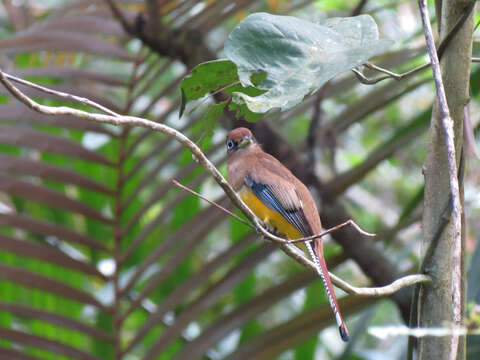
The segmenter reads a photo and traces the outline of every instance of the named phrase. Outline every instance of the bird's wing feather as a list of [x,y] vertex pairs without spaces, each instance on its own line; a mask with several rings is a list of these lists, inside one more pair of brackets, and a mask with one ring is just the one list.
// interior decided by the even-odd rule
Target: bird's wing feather
[[314,234],[306,218],[302,207],[302,203],[294,186],[290,181],[281,181],[288,179],[283,179],[279,175],[264,169],[261,173],[255,172],[248,175],[245,179],[245,183],[265,206],[271,210],[276,211],[300,232],[304,236],[309,236]]

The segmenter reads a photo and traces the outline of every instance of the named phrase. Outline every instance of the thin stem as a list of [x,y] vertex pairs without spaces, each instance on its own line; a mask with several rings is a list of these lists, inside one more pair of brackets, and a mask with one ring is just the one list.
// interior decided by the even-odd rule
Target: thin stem
[[[350,219],[342,223],[326,230],[319,234],[314,235],[306,237],[295,239],[286,239],[277,236],[267,231],[269,235],[265,236],[270,240],[284,244],[291,244],[310,241],[323,237],[330,233],[338,230],[348,225],[353,226],[357,231],[363,235],[373,237],[377,234],[370,233],[365,231],[357,224],[351,219]],[[177,186],[207,202],[216,207],[253,229],[256,229],[253,225],[247,222],[236,215],[219,204],[209,199],[190,188],[186,186],[181,184],[177,180],[173,179],[171,181]]]
[[120,116],[119,114],[97,103],[86,98],[63,92],[50,89],[42,86],[6,73],[2,73],[6,78],[14,82],[24,85],[28,86],[37,90],[69,100],[77,102],[97,109],[107,114],[114,116]]
[[170,180],[177,186],[186,191],[198,197],[212,205],[218,208],[239,221],[245,225],[253,229],[255,229],[255,227],[250,223],[246,221],[227,209],[219,204],[211,200],[210,200],[204,196],[185,186],[180,183],[175,179]]
[[348,225],[350,225],[356,229],[357,231],[363,235],[371,237],[375,237],[376,235],[377,234],[367,232],[360,228],[361,227],[357,224],[351,219],[348,220],[340,224],[328,229],[317,235],[315,235],[298,239],[289,240],[286,242],[290,243],[294,243],[310,241],[319,238],[321,238],[330,233],[338,230]]
[[[377,71],[387,74],[388,75],[375,78],[369,78],[364,75],[359,70],[353,69],[352,70],[356,75],[358,79],[361,83],[369,85],[374,84],[386,79],[392,78],[396,80],[401,80],[406,78],[429,67],[432,63],[430,62],[400,74],[395,73],[367,61],[364,66]],[[437,53],[439,58],[441,58],[447,46],[451,40],[464,24],[470,13],[473,9],[476,1],[471,1],[464,9],[462,15],[448,34],[439,44]],[[478,58],[472,58],[473,62]]]

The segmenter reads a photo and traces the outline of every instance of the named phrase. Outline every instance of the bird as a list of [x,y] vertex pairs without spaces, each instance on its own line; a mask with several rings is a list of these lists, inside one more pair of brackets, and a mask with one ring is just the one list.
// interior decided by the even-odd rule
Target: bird
[[[263,151],[250,130],[240,126],[230,131],[226,138],[227,158],[227,171],[228,179],[233,188],[242,200],[263,223],[268,229],[291,240],[320,234],[322,230],[321,222],[318,210],[314,200],[308,188],[285,167],[281,162],[271,155]],[[348,341],[349,337],[347,328],[341,315],[323,254],[323,245],[320,238],[311,241],[294,243],[310,255],[323,282],[329,303],[332,309],[343,341]]]

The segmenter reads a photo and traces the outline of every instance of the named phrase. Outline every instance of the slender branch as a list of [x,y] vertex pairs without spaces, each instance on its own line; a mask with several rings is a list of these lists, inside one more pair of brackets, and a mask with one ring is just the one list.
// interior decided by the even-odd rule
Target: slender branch
[[101,105],[86,98],[63,92],[50,89],[23,79],[10,75],[6,73],[3,73],[6,78],[14,82],[24,85],[49,94],[57,96],[64,99],[77,102],[91,107],[100,110],[105,113],[114,116],[120,116],[119,114]]
[[[329,272],[333,284],[339,288],[350,294],[362,296],[381,297],[390,295],[404,287],[420,283],[432,281],[428,275],[409,275],[401,278],[388,285],[381,287],[356,287],[351,285],[333,274]],[[328,229],[320,234],[295,240],[286,240],[269,233],[268,239],[278,242],[280,247],[286,254],[313,271],[316,271],[315,264],[289,245],[293,243],[308,241],[322,237],[345,226],[350,225],[354,227],[359,232],[367,236],[375,236],[375,234],[368,233],[364,231],[352,220],[348,221]],[[225,208],[173,179],[172,182],[176,185],[185,190],[215,206],[248,226],[254,228],[251,224],[247,223],[242,219]]]
[[[365,231],[357,224],[351,219],[350,219],[342,223],[326,230],[318,234],[306,237],[295,239],[286,239],[275,235],[267,231],[268,235],[264,235],[267,239],[283,244],[291,244],[310,241],[323,237],[330,233],[338,230],[348,225],[350,225],[356,229],[361,234],[366,236],[373,237],[377,234],[370,233]],[[212,205],[216,207],[253,229],[256,229],[253,225],[247,222],[217,203],[209,199],[190,188],[186,186],[181,184],[177,180],[173,179],[171,181],[177,186],[194,195],[198,197]]]
[[363,235],[371,237],[375,237],[376,235],[377,234],[367,232],[360,228],[361,227],[357,224],[351,219],[348,220],[340,224],[328,229],[317,235],[295,239],[288,240],[287,243],[292,243],[290,244],[309,241],[319,238],[321,238],[330,233],[338,230],[346,226],[350,225],[356,229],[357,231]]
[[[157,19],[152,20],[139,13],[133,21],[128,18],[125,13],[116,3],[115,0],[105,0],[107,3],[113,15],[120,23],[125,32],[131,36],[140,40],[145,45],[158,54],[182,61],[189,68],[201,62],[206,58],[215,58],[212,52],[203,46],[199,32],[192,29],[170,29]],[[153,16],[149,12],[148,16]]]
[[[392,294],[405,287],[420,283],[431,282],[431,278],[427,275],[420,274],[408,275],[398,279],[388,285],[380,287],[356,287],[351,285],[335,275],[334,273],[329,272],[330,277],[333,284],[347,293],[360,296],[381,297],[392,295]],[[279,245],[284,252],[289,256],[295,259],[295,260],[315,272],[315,264],[302,255],[301,253],[285,243],[280,243]]]
[[[368,62],[363,65],[369,68],[386,74],[387,75],[376,78],[368,78],[358,70],[352,69],[360,82],[368,85],[375,84],[383,80],[391,78],[397,80],[401,80],[428,68],[431,64],[431,62],[422,65],[400,74],[395,73],[374,64]],[[441,58],[447,46],[466,21],[475,5],[475,1],[470,1],[470,3],[466,5],[461,16],[451,30],[439,44],[437,52],[439,58]],[[476,57],[471,60],[475,62]]]
[[364,66],[377,71],[387,74],[387,75],[376,78],[370,78],[366,77],[363,73],[356,69],[352,69],[356,76],[359,81],[364,84],[369,85],[375,84],[383,80],[392,78],[399,81],[428,68],[430,66],[430,62],[422,65],[403,73],[399,74],[392,72],[372,63],[365,63]]
[[[427,47],[427,51],[431,60],[433,75],[436,86],[436,96],[440,108],[441,122],[445,138],[447,153],[447,162],[449,177],[450,190],[452,201],[453,246],[452,253],[453,257],[452,262],[452,320],[455,325],[459,326],[461,322],[461,311],[462,307],[461,290],[461,257],[462,253],[461,234],[461,205],[458,178],[457,177],[457,168],[453,126],[453,121],[450,114],[444,87],[440,67],[439,60],[434,41],[427,7],[426,0],[419,0],[419,4]],[[452,344],[450,352],[450,358],[455,360],[458,349],[458,336],[452,336]]]
[[119,21],[123,28],[126,33],[130,34],[134,33],[134,30],[132,26],[131,26],[121,10],[117,5],[114,0],[106,0],[107,3],[116,19]]
[[360,15],[363,10],[367,4],[368,0],[360,0],[358,4],[356,6],[351,12],[350,16],[355,16]]
[[215,202],[187,187],[178,182],[176,179],[172,179],[171,181],[177,186],[190,193],[198,197],[212,205],[218,208],[239,221],[245,225],[253,229],[254,229],[254,226],[250,223],[246,221],[227,209],[219,204]]
[[338,287],[350,294],[353,294],[361,296],[382,297],[390,295],[405,287],[413,285],[417,283],[424,283],[431,282],[431,278],[427,275],[421,274],[417,274],[407,275],[396,280],[392,283],[388,285],[380,287],[358,287],[352,286],[334,275],[335,274],[331,274],[331,279],[334,284]]
[[[265,229],[260,221],[238,196],[230,185],[195,143],[180,132],[168,126],[138,117],[130,116],[95,114],[65,106],[55,107],[42,105],[29,98],[14,86],[7,78],[4,72],[0,70],[0,81],[12,95],[28,107],[40,113],[48,115],[69,115],[92,121],[117,125],[139,126],[163,133],[174,138],[191,151],[197,161],[209,172],[231,200],[245,215],[254,225],[257,230],[268,239],[279,242],[281,247],[287,254],[314,271],[316,268],[314,264],[292,248],[288,241],[272,234]],[[351,294],[367,296],[384,296],[391,295],[402,287],[412,285],[416,283],[431,281],[427,275],[411,275],[397,280],[386,286],[375,288],[369,288],[355,287],[338,278],[334,274],[330,274],[334,285]],[[347,225],[351,225],[360,230],[353,221],[349,220],[328,230],[321,234],[298,240],[307,241],[318,238]],[[365,235],[371,235],[362,230]]]

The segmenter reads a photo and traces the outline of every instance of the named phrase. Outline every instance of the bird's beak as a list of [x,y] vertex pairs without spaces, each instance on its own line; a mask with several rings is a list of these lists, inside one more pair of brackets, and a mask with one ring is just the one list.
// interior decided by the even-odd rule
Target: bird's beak
[[248,136],[244,136],[244,138],[243,136],[239,143],[239,147],[244,147],[250,144],[251,142],[252,144],[252,138]]

